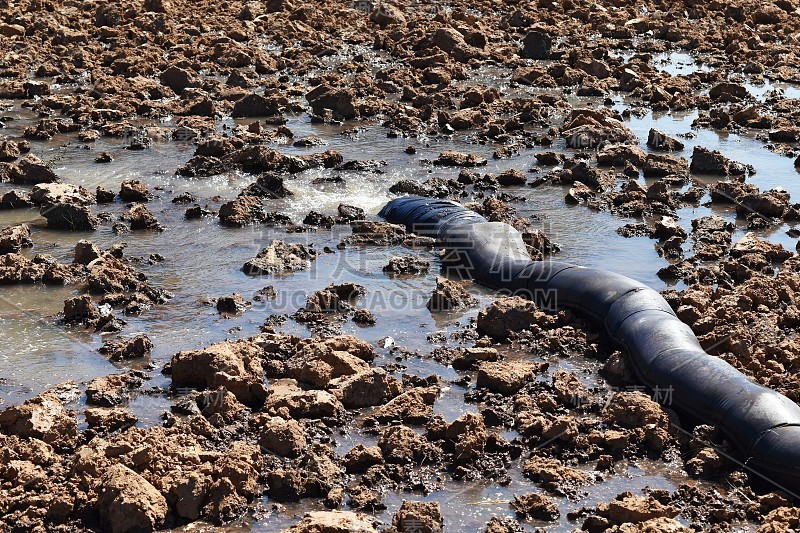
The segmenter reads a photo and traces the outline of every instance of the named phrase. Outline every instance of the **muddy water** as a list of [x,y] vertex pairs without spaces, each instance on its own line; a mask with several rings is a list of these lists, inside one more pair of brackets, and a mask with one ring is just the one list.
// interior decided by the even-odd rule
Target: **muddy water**
[[[0,211],[0,226],[26,222],[33,226],[35,247],[25,253],[48,253],[63,261],[70,261],[76,241],[88,237],[103,248],[125,241],[127,256],[143,258],[139,268],[157,285],[176,295],[168,304],[154,307],[139,317],[127,317],[123,335],[145,332],[154,342],[152,379],[144,389],[168,388],[169,381],[157,372],[174,353],[230,338],[253,335],[270,314],[290,314],[304,304],[305,296],[335,281],[352,281],[366,286],[368,294],[361,304],[377,316],[377,326],[364,328],[345,322],[341,329],[373,343],[390,336],[395,344],[417,354],[396,359],[387,349],[379,349],[379,364],[399,362],[407,372],[456,380],[460,374],[424,356],[433,348],[427,337],[442,332],[445,338],[468,323],[477,312],[433,317],[423,306],[435,283],[436,269],[424,276],[393,279],[383,274],[381,268],[394,253],[414,253],[436,262],[433,252],[395,248],[335,248],[349,231],[345,226],[315,233],[291,234],[280,228],[260,227],[229,229],[220,227],[215,218],[187,222],[182,219],[183,208],[169,202],[173,196],[188,190],[215,209],[222,199],[231,199],[253,178],[233,172],[212,178],[189,179],[173,175],[176,168],[190,158],[194,148],[187,143],[156,141],[151,149],[140,152],[126,151],[120,141],[101,139],[88,150],[70,135],[45,143],[33,142],[33,152],[52,164],[63,180],[93,189],[99,184],[116,191],[123,179],[141,179],[159,196],[149,206],[167,231],[114,235],[108,223],[90,235],[48,231],[36,210]],[[400,179],[454,178],[459,170],[437,168],[421,163],[450,148],[480,154],[489,160],[485,173],[510,168],[525,170],[534,166],[533,149],[511,159],[493,160],[494,147],[468,143],[462,135],[390,140],[383,128],[372,124],[342,127],[312,125],[305,116],[296,116],[287,125],[297,136],[316,135],[348,159],[386,161],[385,173],[342,172],[345,183],[313,184],[313,179],[335,175],[330,169],[305,172],[287,181],[294,197],[268,202],[268,209],[287,213],[298,223],[310,209],[333,214],[340,201],[361,207],[373,215],[391,196],[387,189]],[[96,351],[105,338],[57,326],[53,317],[62,309],[64,299],[79,292],[79,287],[0,286],[0,401],[8,406],[68,379],[79,383],[125,368],[112,365]],[[660,290],[667,286],[654,273],[665,265],[648,238],[625,239],[615,229],[634,220],[565,205],[563,187],[511,188],[507,192],[527,198],[516,205],[519,214],[539,216],[539,225],[562,247],[557,259],[621,272]],[[514,495],[535,490],[516,466],[510,471],[512,482],[507,487],[488,482],[452,482],[429,497],[441,502],[445,521],[453,531],[476,531],[492,516],[511,515],[508,502]],[[800,179],[790,159],[770,153],[754,138],[700,130],[684,140],[688,158],[694,145],[721,150],[727,157],[753,165],[758,172],[750,180],[763,189],[781,186],[800,199]],[[579,501],[559,500],[563,518],[552,530],[570,530],[576,526],[565,518],[570,510],[594,504],[624,490],[673,487],[688,480],[679,465],[643,461],[621,466],[617,476],[588,488]],[[240,266],[274,238],[310,245],[321,252],[311,271],[278,278],[252,278],[241,273]],[[275,301],[256,302],[242,317],[224,318],[205,301],[237,291],[249,299],[268,284],[279,292]],[[643,143],[651,126],[675,135],[688,133],[697,114],[650,114],[627,122]],[[242,529],[274,531],[293,522],[308,509],[308,502],[284,507],[265,502],[262,514],[241,524]],[[145,425],[157,423],[170,402],[156,394],[142,394],[129,405]],[[444,392],[434,409],[450,421],[473,406],[463,404],[464,388],[454,385]],[[551,362],[551,368],[581,369],[587,385],[598,387],[597,362],[575,358]],[[714,213],[735,221],[733,208],[703,207],[681,209],[681,223],[688,230],[692,218]],[[18,106],[4,113],[19,119],[8,123],[3,135],[15,137],[36,118]],[[793,250],[796,243],[785,224],[760,234]],[[338,440],[341,454],[359,442],[375,443],[351,428]],[[688,58],[663,59],[679,75],[702,67]],[[384,499],[388,509],[377,516],[387,522],[405,495],[391,494]],[[475,285],[471,290],[485,306],[493,298],[492,292]],[[112,153],[114,162],[103,165],[92,162],[101,149]],[[288,320],[282,330],[308,336],[306,328]],[[120,203],[99,208],[118,216],[126,208]],[[309,153],[320,150],[281,146],[286,153]],[[146,259],[155,252],[164,256],[164,262],[150,262]],[[479,79],[490,84],[495,74],[487,70]],[[173,124],[168,121],[154,125],[167,133]],[[402,152],[408,144],[417,148],[414,156]],[[788,97],[799,89],[780,86]],[[739,220],[735,239],[746,231]],[[763,96],[772,86],[752,93]],[[515,88],[522,95],[536,90]],[[565,152],[562,142],[552,149]],[[321,253],[326,245],[336,253]],[[12,187],[0,183],[0,192]]]

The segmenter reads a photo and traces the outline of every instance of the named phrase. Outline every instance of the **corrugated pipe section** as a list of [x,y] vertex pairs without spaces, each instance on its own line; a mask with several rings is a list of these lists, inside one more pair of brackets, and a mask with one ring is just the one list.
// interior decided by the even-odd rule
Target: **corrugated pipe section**
[[726,362],[705,352],[690,327],[680,321],[659,293],[634,280],[612,272],[549,261],[531,261],[520,233],[506,223],[492,222],[455,202],[421,197],[404,197],[390,201],[379,214],[389,222],[406,225],[409,231],[435,238],[453,254],[475,280],[488,286],[535,300],[541,305],[552,304],[573,309],[604,325],[611,338],[626,350],[638,378],[649,387],[672,390],[673,405],[719,428],[738,449],[749,469],[774,484],[792,491],[800,491],[800,407],[783,395],[753,382]]

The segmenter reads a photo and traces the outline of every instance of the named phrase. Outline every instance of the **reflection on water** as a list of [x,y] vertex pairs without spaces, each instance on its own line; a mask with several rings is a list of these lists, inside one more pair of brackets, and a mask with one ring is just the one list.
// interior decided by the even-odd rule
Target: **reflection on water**
[[748,92],[758,100],[762,102],[769,97],[778,95],[784,98],[796,99],[800,99],[800,87],[790,84],[779,82],[768,82],[757,84],[748,82],[743,84],[747,88]]

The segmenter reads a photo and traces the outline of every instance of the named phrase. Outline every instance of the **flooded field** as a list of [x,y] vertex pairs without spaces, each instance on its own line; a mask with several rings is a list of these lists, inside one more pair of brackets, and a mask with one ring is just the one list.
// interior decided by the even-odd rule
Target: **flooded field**
[[[503,60],[503,48],[486,42],[468,61],[441,44],[428,64],[398,51],[402,37],[382,28],[374,46],[355,9],[325,5],[348,13],[340,25],[361,36],[300,45],[261,25],[281,8],[258,16],[238,15],[241,32],[214,45],[239,49],[239,36],[255,33],[250,47],[276,63],[248,81],[233,80],[237,67],[187,67],[194,82],[181,90],[159,92],[154,71],[129,95],[119,87],[103,96],[95,110],[75,114],[76,125],[42,139],[31,133],[77,109],[102,81],[77,69],[30,69],[30,98],[5,88],[0,101],[2,142],[18,143],[64,184],[117,193],[122,182],[137,180],[153,195],[145,204],[162,230],[129,228],[132,202],[116,198],[88,209],[100,219],[96,231],[68,231],[48,221],[48,205],[0,209],[0,229],[27,224],[33,245],[17,251],[31,262],[70,265],[85,239],[130,267],[132,277],[169,297],[144,302],[140,313],[121,310],[132,301],[101,308],[116,319],[114,328],[64,323],[65,301],[90,293],[99,302],[85,271],[76,282],[0,284],[0,409],[24,408],[55,389],[67,413],[75,412],[76,435],[63,446],[55,439],[63,464],[51,473],[53,486],[40,482],[36,491],[79,493],[64,513],[20,511],[31,490],[9,481],[1,507],[9,530],[100,530],[115,522],[103,508],[104,467],[112,470],[117,457],[164,500],[162,518],[131,527],[221,531],[319,531],[296,526],[311,511],[344,510],[365,514],[381,531],[413,531],[398,517],[404,500],[435,502],[446,531],[747,531],[797,520],[792,494],[747,480],[747,470],[735,456],[715,455],[730,448],[709,426],[648,399],[623,362],[624,354],[581,316],[539,313],[530,330],[494,338],[482,331],[478,315],[497,302],[497,291],[452,277],[475,301],[456,310],[429,310],[430,295],[442,289],[442,262],[439,248],[399,240],[376,244],[351,241],[361,220],[381,222],[378,212],[388,201],[411,191],[446,191],[439,195],[547,237],[558,251],[542,257],[622,274],[663,292],[712,354],[797,401],[792,296],[755,297],[747,282],[792,286],[800,196],[796,143],[773,140],[783,112],[800,102],[800,84],[755,69],[737,73],[729,81],[719,50],[680,48],[649,35],[591,47],[595,64],[566,59],[582,38],[576,18],[563,28],[556,54]],[[177,354],[240,342],[263,349],[256,378],[267,394],[344,334],[365,341],[371,353],[358,363],[380,374],[385,387],[400,387],[377,402],[347,404],[334,416],[297,415],[234,391],[249,370],[215,369],[229,381],[218,389],[209,376],[177,383],[177,372],[203,372],[196,361],[182,371]],[[220,214],[260,176],[279,176],[289,194],[269,194],[257,201],[282,223],[222,224]],[[492,349],[492,357],[508,365],[542,365],[523,386],[511,392],[486,391],[477,365],[458,365],[468,350]],[[244,273],[242,266],[277,240],[312,251],[313,262],[297,270],[261,276]],[[381,96],[359,88],[361,111],[352,115],[305,94],[321,84],[383,87]],[[719,183],[744,188],[746,194],[788,195],[778,216],[719,200]],[[361,292],[347,311],[305,316],[314,298],[331,285],[357,284]],[[435,390],[423,420],[380,418],[392,398]],[[599,184],[584,192],[576,169],[590,168],[622,131],[629,161],[600,164]],[[266,436],[277,418],[296,424],[305,435],[295,455],[275,452]],[[471,460],[451,450],[470,434],[436,439],[463,421],[479,419],[484,443]],[[120,400],[106,405],[91,398],[86,389],[110,375],[138,376]],[[312,168],[253,170],[234,158],[249,146]],[[231,91],[275,98],[277,112],[233,118]],[[209,479],[197,498],[203,511],[187,512],[178,472],[186,463]],[[630,520],[609,515],[607,504],[630,493],[662,510]],[[145,357],[117,360],[102,353],[111,343],[144,335],[153,343]],[[744,174],[688,170],[699,149],[718,152],[725,165],[743,164]],[[385,435],[394,426],[410,428],[412,460],[393,461]],[[774,120],[772,128],[720,125],[747,105]],[[34,185],[12,178],[25,155],[17,153],[0,172],[0,197]],[[664,148],[647,144],[652,131],[683,145],[669,153],[666,172],[646,170]],[[469,6],[449,20],[473,50],[481,40],[464,27],[482,28]],[[646,421],[641,427],[617,423],[612,405],[621,394]],[[604,131],[602,145],[575,149],[568,128],[588,127]],[[412,274],[391,274],[383,268],[396,256],[428,262],[431,267]],[[301,6],[284,20],[294,36],[309,35],[313,15]],[[514,498],[531,493],[546,495],[546,515],[524,514]],[[377,450],[379,467],[344,467],[354,449]],[[501,43],[518,48],[526,27],[504,17]],[[363,218],[316,224],[310,214],[339,217],[341,203],[364,210]],[[248,303],[242,312],[218,312],[217,300],[237,293]],[[443,153],[469,154],[484,162],[478,166],[440,164]],[[671,216],[670,236],[682,236],[673,255],[655,232]],[[736,244],[755,237],[765,261],[736,253]],[[121,428],[103,429],[98,411],[132,417]],[[582,394],[583,404],[571,405],[557,387],[563,379]],[[400,87],[408,60],[428,79]],[[338,386],[297,378],[303,391],[331,392]],[[179,107],[213,102],[217,112],[195,116]],[[317,476],[324,480],[301,491],[288,475]],[[653,91],[659,82],[675,95],[671,103],[660,105]],[[710,85],[747,96],[708,100]],[[742,314],[725,318],[719,298],[730,297]],[[313,164],[314,154],[337,152],[338,165]],[[23,438],[1,423],[5,448]],[[225,404],[213,416],[207,398],[214,390]],[[223,474],[213,464],[248,456]],[[627,69],[638,69],[633,89],[624,90]],[[136,113],[114,112],[114,94]],[[355,339],[333,350],[353,358]],[[359,323],[352,310],[366,309],[374,320]],[[79,463],[85,457],[102,457],[94,470]],[[77,116],[106,114],[115,118],[78,121]],[[531,474],[537,460],[558,462]],[[515,182],[498,184],[497,176],[523,176]],[[108,133],[113,125],[125,124],[122,135]],[[309,339],[312,352],[294,352]],[[620,447],[604,435],[619,432]]]

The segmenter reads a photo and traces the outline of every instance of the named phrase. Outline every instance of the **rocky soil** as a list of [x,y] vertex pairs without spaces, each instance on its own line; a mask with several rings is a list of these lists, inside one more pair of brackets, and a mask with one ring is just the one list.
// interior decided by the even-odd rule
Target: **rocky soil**
[[[763,190],[751,182],[754,166],[655,129],[639,140],[625,121],[652,111],[697,113],[693,128],[751,136],[800,169],[800,101],[775,90],[758,99],[747,87],[762,82],[800,84],[800,5],[796,0],[713,2],[454,1],[447,4],[271,0],[263,2],[0,0],[0,111],[26,109],[39,119],[20,129],[10,115],[0,117],[1,213],[39,212],[42,227],[75,235],[74,258],[55,258],[26,222],[0,228],[0,285],[61,286],[74,290],[57,316],[41,317],[70,333],[115,334],[99,351],[121,370],[85,383],[65,383],[0,410],[0,529],[10,531],[134,531],[248,524],[294,505],[308,511],[284,532],[459,531],[460,524],[448,524],[435,493],[464,482],[528,483],[507,502],[508,513],[485,520],[479,530],[495,533],[570,527],[588,531],[793,531],[800,528],[800,508],[794,496],[749,476],[720,432],[672,409],[671,402],[638,385],[604,332],[570,310],[548,311],[518,297],[497,298],[443,343],[433,334],[425,354],[384,343],[392,358],[378,357],[376,345],[340,331],[346,321],[368,329],[381,319],[363,304],[366,288],[346,278],[310,294],[292,315],[268,317],[257,333],[174,353],[166,363],[150,361],[154,342],[125,321],[171,304],[174,294],[148,279],[142,266],[164,261],[162,248],[141,259],[91,241],[100,228],[137,239],[171,231],[153,202],[163,199],[183,225],[204,217],[235,235],[263,225],[285,230],[237,269],[267,285],[250,300],[240,294],[218,294],[211,302],[222,317],[239,316],[275,294],[283,279],[313,270],[324,250],[292,242],[293,234],[344,230],[338,249],[393,250],[380,275],[401,282],[451,263],[445,254],[426,260],[410,252],[438,247],[431,236],[378,220],[358,206],[341,203],[334,214],[312,209],[300,222],[274,208],[273,201],[293,201],[292,178],[317,169],[321,184],[338,184],[356,173],[383,174],[388,164],[325,148],[322,138],[295,135],[286,124],[295,115],[326,126],[379,125],[388,140],[460,136],[517,167],[487,173],[488,159],[479,154],[449,150],[418,162],[412,144],[404,152],[431,177],[397,180],[390,192],[455,199],[493,221],[508,222],[522,232],[533,259],[545,259],[560,250],[525,209],[520,190],[565,188],[564,205],[636,220],[618,228],[623,237],[649,237],[667,264],[657,276],[676,287],[663,295],[706,348],[757,381],[799,402],[800,260],[795,250],[769,241],[769,234],[800,221],[800,208],[783,189]],[[174,174],[188,183],[234,172],[248,179],[237,196],[216,199],[164,190],[133,179],[90,190],[61,178],[42,150],[69,138],[91,151],[100,173],[113,156],[92,146],[109,139],[133,151],[148,151],[158,142],[187,142],[193,147]],[[445,268],[423,306],[443,322],[480,305],[472,285]],[[671,489],[625,490],[630,465],[655,464],[678,480]],[[689,52],[709,68],[674,75],[657,67],[654,56],[671,51]],[[157,396],[169,405],[157,424],[143,423],[130,407],[132,397]],[[458,380],[406,370],[410,356],[453,368]],[[579,506],[592,487],[611,482],[618,489]],[[449,420],[433,408],[446,397],[459,415]],[[281,331],[287,319],[307,327],[307,337]],[[702,206],[729,210],[731,217],[691,214]],[[148,386],[159,372],[170,382],[164,389]],[[398,493],[403,501],[382,516]],[[283,149],[289,146],[309,149],[301,155]],[[729,218],[748,228],[741,236]]]

